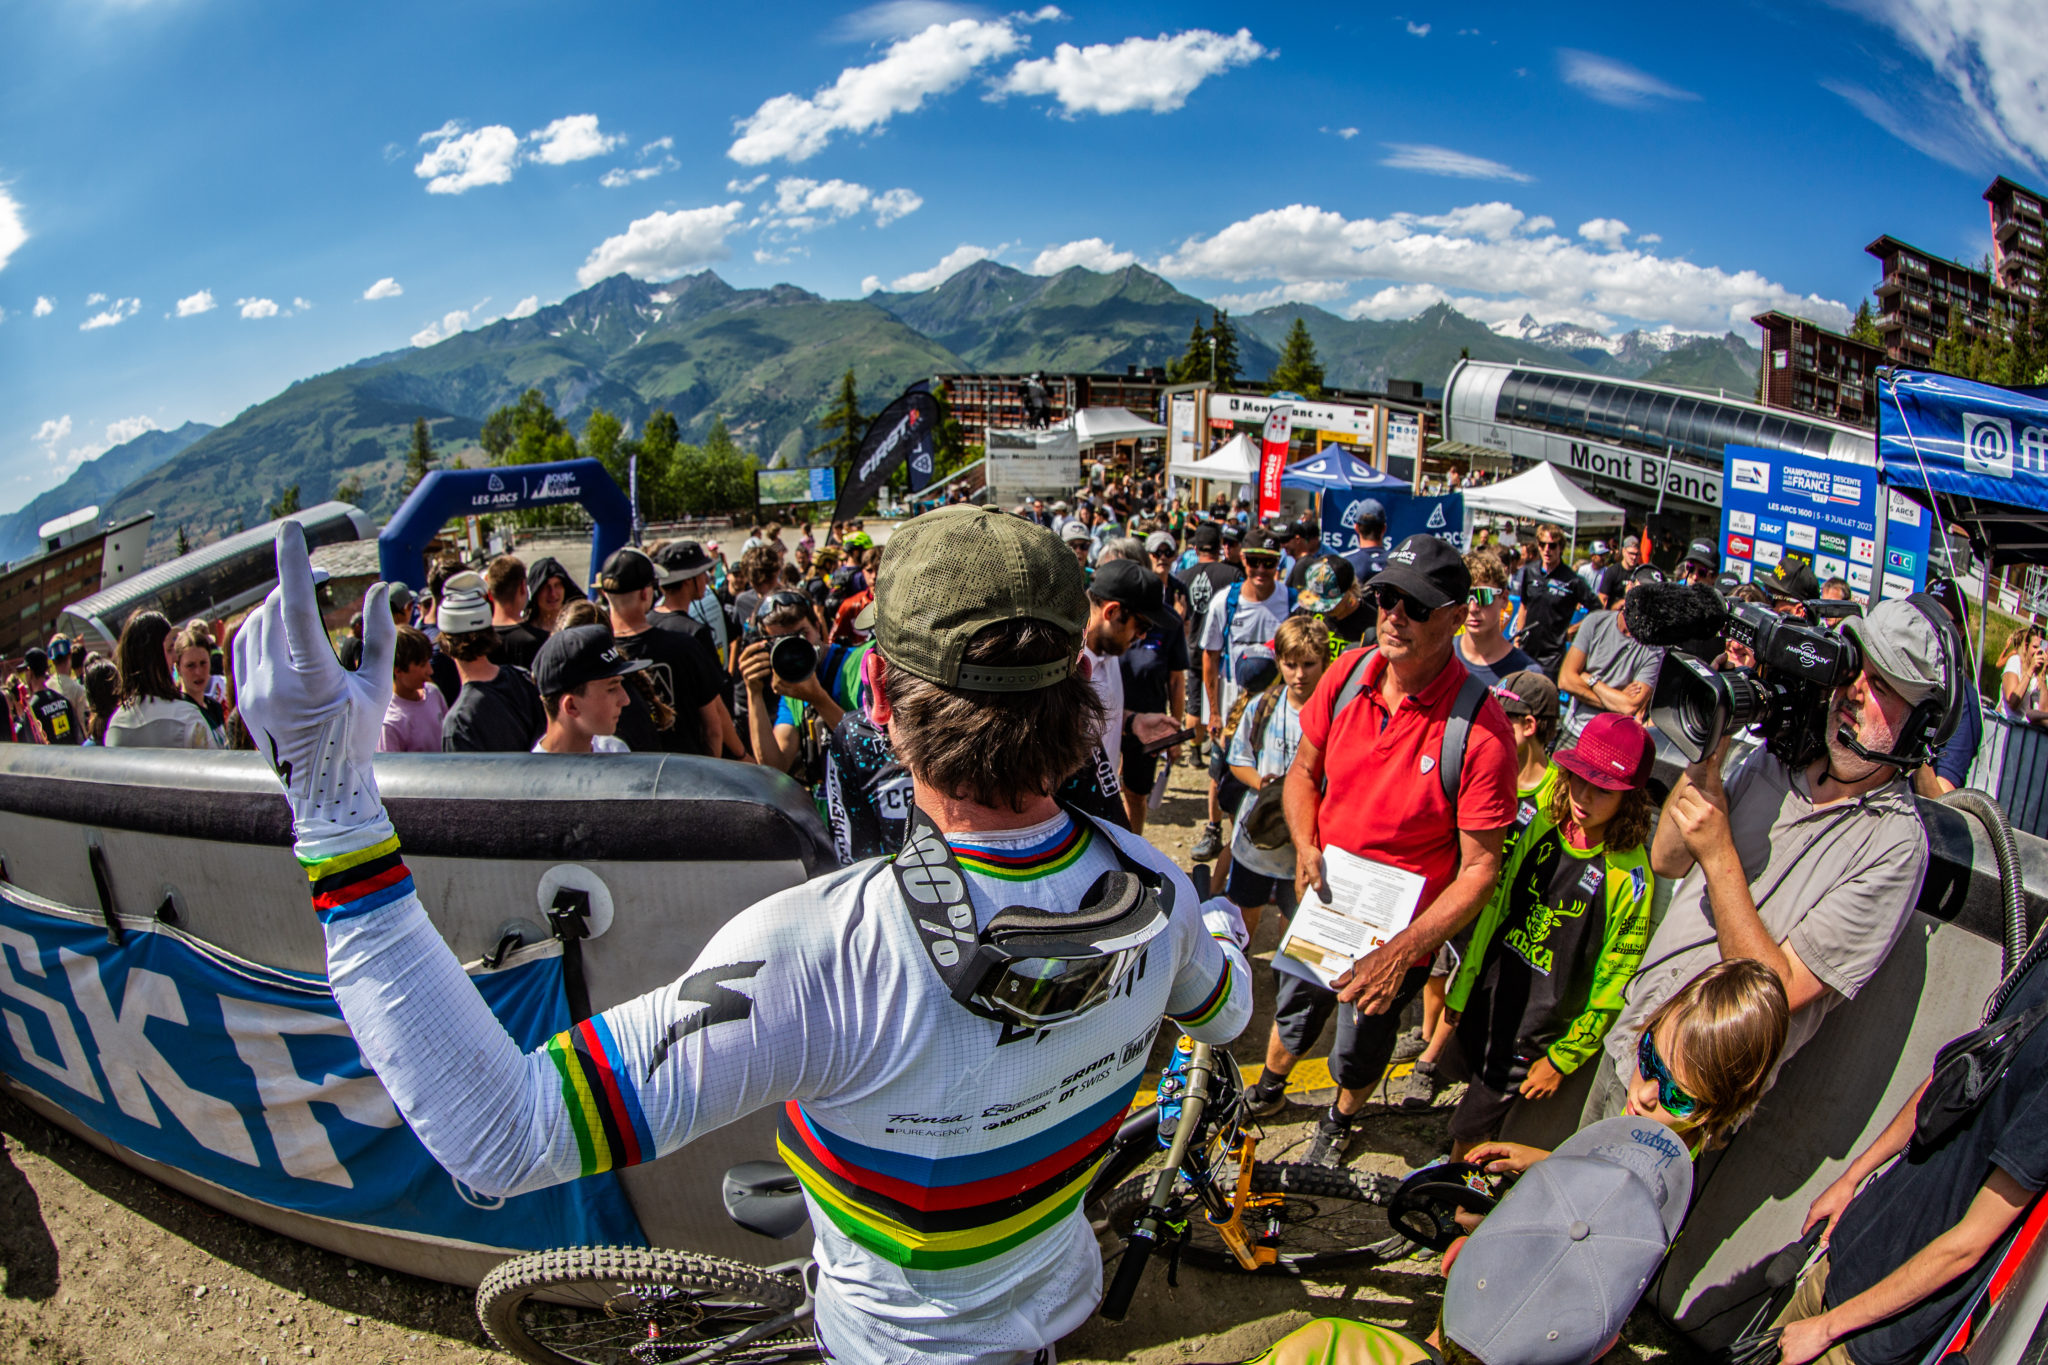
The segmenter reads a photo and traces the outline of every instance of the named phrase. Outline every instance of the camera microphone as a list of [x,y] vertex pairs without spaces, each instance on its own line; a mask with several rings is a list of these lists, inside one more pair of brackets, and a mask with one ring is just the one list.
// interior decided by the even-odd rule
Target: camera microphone
[[1644,644],[1655,646],[1680,645],[1721,634],[1729,616],[1728,602],[1716,588],[1705,584],[1645,584],[1630,589],[1623,603],[1623,616],[1630,635]]

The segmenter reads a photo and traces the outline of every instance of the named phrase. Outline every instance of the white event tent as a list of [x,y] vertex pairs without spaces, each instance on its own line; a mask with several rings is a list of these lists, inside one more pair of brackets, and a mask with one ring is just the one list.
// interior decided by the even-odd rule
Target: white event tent
[[1119,407],[1087,407],[1074,414],[1073,423],[1079,445],[1084,448],[1097,444],[1116,441],[1161,438],[1167,434],[1167,427],[1138,416],[1127,409]]
[[1613,528],[1622,526],[1627,518],[1624,509],[1601,499],[1564,476],[1553,463],[1542,462],[1521,474],[1495,484],[1461,490],[1466,513],[1482,512],[1497,515],[1508,515],[1527,520],[1554,522],[1568,529],[1575,539],[1582,528]]
[[1169,474],[1175,478],[1247,485],[1257,481],[1258,452],[1246,435],[1239,433],[1204,459],[1195,460],[1176,460],[1170,465]]

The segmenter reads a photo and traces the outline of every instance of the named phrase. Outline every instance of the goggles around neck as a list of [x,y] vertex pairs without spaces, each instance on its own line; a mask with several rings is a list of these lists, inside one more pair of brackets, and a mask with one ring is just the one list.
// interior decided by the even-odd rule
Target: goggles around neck
[[893,863],[897,881],[927,954],[953,999],[974,1014],[1009,1025],[1040,1030],[1072,1020],[1110,998],[1141,960],[1148,945],[1165,931],[1171,919],[1173,891],[1165,876],[1136,862],[1105,832],[1121,867],[1102,873],[1072,912],[1050,912],[1028,907],[1010,907],[998,912],[984,929],[977,929],[966,876],[949,845],[924,812],[913,806],[904,845]]

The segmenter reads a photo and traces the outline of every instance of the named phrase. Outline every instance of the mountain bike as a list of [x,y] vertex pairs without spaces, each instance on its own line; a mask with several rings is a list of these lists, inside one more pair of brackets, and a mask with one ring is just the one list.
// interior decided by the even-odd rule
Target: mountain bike
[[[1172,1276],[1179,1262],[1223,1270],[1286,1273],[1406,1256],[1415,1245],[1389,1218],[1400,1183],[1391,1177],[1343,1168],[1256,1160],[1259,1131],[1247,1108],[1237,1067],[1227,1052],[1181,1038],[1153,1103],[1125,1119],[1083,1203],[1094,1223],[1126,1246],[1101,1313],[1121,1319],[1152,1253],[1164,1249]],[[494,1269],[478,1289],[476,1313],[491,1338],[507,1352],[533,1365],[706,1365],[712,1361],[765,1365],[821,1359],[812,1329],[816,1267],[808,1255],[763,1268],[661,1247],[586,1247],[551,1250],[512,1258]],[[805,1226],[808,1212],[795,1176],[781,1162],[759,1161],[736,1165],[723,1179],[727,1214],[741,1227],[773,1239],[789,1238]],[[1156,1175],[1138,1172],[1167,1146],[1166,1164]]]

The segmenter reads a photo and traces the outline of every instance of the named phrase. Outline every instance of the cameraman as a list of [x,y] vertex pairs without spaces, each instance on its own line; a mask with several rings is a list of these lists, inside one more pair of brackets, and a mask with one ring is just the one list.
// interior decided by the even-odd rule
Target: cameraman
[[[1896,599],[1843,623],[1843,633],[1862,651],[1863,673],[1831,696],[1824,755],[1795,771],[1766,746],[1755,749],[1724,781],[1721,770],[1727,743],[1688,769],[1665,802],[1652,844],[1651,864],[1658,877],[1682,878],[1606,1044],[1613,1066],[1601,1070],[1581,1122],[1620,1115],[1637,1068],[1637,1040],[1646,1019],[1687,982],[1718,960],[1749,957],[1771,967],[1785,986],[1793,1018],[1778,1066],[1814,1035],[1828,1011],[1855,994],[1875,975],[1907,921],[1924,878],[1929,850],[1909,781],[1911,765],[1879,759],[1922,742],[1905,724],[1920,703],[1949,696],[1936,630],[1915,605]],[[1841,741],[1839,729],[1849,728],[1866,758]]]
[[[859,646],[824,645],[822,628],[806,595],[782,590],[762,599],[739,657],[739,670],[749,691],[749,733],[757,762],[779,771],[792,772],[803,750],[802,737],[812,715],[818,720],[820,736],[838,725],[845,711],[855,707],[859,678]],[[812,663],[794,682],[775,669],[774,659],[779,640],[795,637],[808,644]],[[781,646],[784,658],[805,653],[800,646]]]

